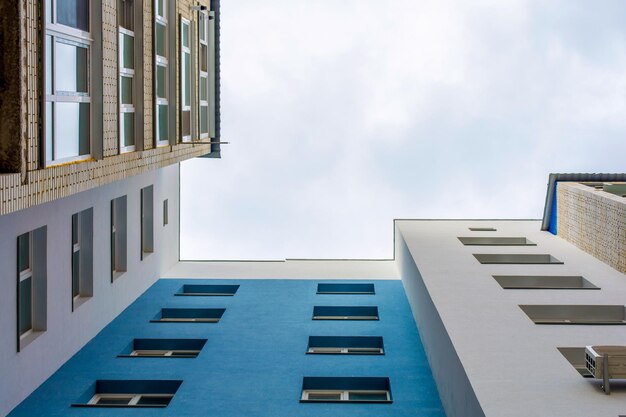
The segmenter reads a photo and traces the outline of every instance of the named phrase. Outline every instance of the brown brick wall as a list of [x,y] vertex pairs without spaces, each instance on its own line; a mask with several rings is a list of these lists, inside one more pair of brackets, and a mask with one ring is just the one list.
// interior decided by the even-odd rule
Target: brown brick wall
[[[153,79],[152,16],[153,0],[143,0],[143,15],[144,27],[143,42],[138,42],[139,46],[143,43],[144,52],[144,135],[144,150],[119,155],[118,124],[118,42],[116,0],[104,0],[93,4],[102,4],[103,88],[103,160],[68,164],[42,169],[39,154],[39,110],[40,106],[39,89],[39,47],[41,34],[39,30],[39,5],[37,0],[24,0],[20,3],[22,20],[19,27],[24,35],[22,42],[21,59],[24,63],[20,104],[22,118],[21,122],[25,145],[25,171],[21,174],[0,174],[0,215],[5,214],[64,197],[134,175],[206,154],[210,151],[210,145],[183,145],[169,146],[153,149]],[[178,0],[178,10],[185,18],[191,18],[190,6],[195,3],[188,0]],[[177,58],[171,61],[178,75],[179,65],[179,48],[178,43],[172,49]],[[177,37],[179,33],[179,15],[170,17],[170,24],[176,25]],[[170,101],[178,104],[178,95]],[[203,4],[210,4],[207,0]]]
[[583,184],[576,183],[558,182],[557,187],[557,235],[621,272],[626,274],[626,199],[603,191],[597,191]]

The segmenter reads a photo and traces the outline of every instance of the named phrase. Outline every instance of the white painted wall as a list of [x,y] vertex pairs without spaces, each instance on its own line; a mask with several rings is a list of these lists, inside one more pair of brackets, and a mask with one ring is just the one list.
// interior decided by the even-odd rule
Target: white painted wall
[[[467,396],[468,392],[447,392],[455,386],[447,384],[442,393],[442,401],[458,406],[445,407],[449,417],[465,417],[483,415],[489,417],[562,417],[617,416],[626,412],[626,390],[623,383],[615,385],[610,396],[605,395],[599,388],[601,382],[583,378],[561,354],[556,347],[577,347],[589,345],[626,345],[626,326],[617,325],[535,325],[518,306],[522,304],[626,304],[626,276],[562,239],[540,229],[540,221],[443,221],[398,221],[396,238],[406,242],[407,254],[413,260],[425,287],[452,345],[441,348],[448,351],[453,350],[460,361],[482,411],[464,412],[459,406],[464,400],[454,396]],[[601,290],[503,290],[491,275],[582,275]],[[473,257],[473,253],[548,253],[563,261],[564,265],[482,265]],[[511,247],[465,246],[458,240],[458,236],[525,236],[538,246]],[[434,353],[435,359],[431,364],[436,379],[445,362],[427,347],[433,341],[423,340],[430,359]],[[498,232],[469,232],[469,226],[493,226]],[[417,320],[423,338],[429,337],[429,331]],[[436,342],[444,339],[441,327]],[[402,268],[401,275],[408,269]]]
[[[163,274],[178,261],[179,247],[179,164],[167,167],[94,189],[66,198],[0,217],[0,322],[0,415],[5,415],[35,389]],[[17,236],[47,224],[47,330],[17,354],[16,317],[16,256]],[[71,312],[71,215],[90,207],[94,208],[94,296]],[[127,194],[128,212],[128,271],[111,283],[110,264],[110,200]],[[140,260],[140,188],[154,184],[155,252]],[[169,225],[163,226],[163,199],[169,199]]]

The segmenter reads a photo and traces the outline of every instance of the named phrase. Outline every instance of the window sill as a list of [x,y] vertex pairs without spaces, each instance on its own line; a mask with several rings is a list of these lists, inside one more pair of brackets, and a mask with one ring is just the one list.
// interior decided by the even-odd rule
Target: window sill
[[31,343],[37,338],[42,335],[45,331],[41,330],[33,330],[21,336],[19,342],[19,348],[18,352],[23,350],[25,347]]
[[137,355],[133,355],[121,354],[116,356],[119,358],[141,358],[158,359],[162,358],[167,359],[194,359],[198,356],[157,356]]
[[307,350],[306,354],[311,355],[369,355],[367,356],[376,355],[384,355],[384,353],[377,352],[375,353],[358,353],[352,352],[348,353],[336,352],[308,352]]
[[74,311],[79,307],[92,298],[92,296],[79,296],[73,298],[73,311]]
[[176,293],[175,296],[234,296],[234,294],[230,293]]
[[108,404],[110,405],[98,404],[90,404],[74,403],[70,405],[72,407],[89,408],[93,407],[98,408],[166,408],[168,405],[114,405]]
[[389,404],[393,403],[393,400],[376,401],[358,400],[350,400],[352,401],[344,400],[305,400],[301,399],[299,403],[341,403],[348,404],[352,403],[352,404],[356,403],[363,404]]

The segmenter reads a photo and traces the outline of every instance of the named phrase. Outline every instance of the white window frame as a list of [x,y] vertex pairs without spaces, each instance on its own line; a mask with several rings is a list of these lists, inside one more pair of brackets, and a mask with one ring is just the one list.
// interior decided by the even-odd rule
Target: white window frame
[[353,353],[362,354],[383,354],[384,352],[382,348],[351,347],[350,348],[340,347],[309,347],[308,353],[322,353],[345,354],[355,354]]
[[[33,333],[33,318],[35,313],[34,309],[33,300],[34,282],[32,265],[33,261],[33,231],[27,233],[29,241],[28,248],[28,268],[20,271],[18,271],[19,275],[19,281],[20,287],[22,282],[30,278],[31,285],[30,294],[31,292],[30,303],[30,317],[31,317],[29,329],[22,333],[20,329],[17,330],[20,331],[20,341],[26,338]],[[19,323],[19,317],[18,320]]]
[[[168,2],[172,0],[154,0],[153,6],[154,22],[153,38],[155,46],[154,51],[154,118],[153,118],[155,126],[154,130],[155,140],[156,147],[169,146],[170,123],[169,116],[170,111],[169,96],[169,63],[170,49],[168,31],[169,31],[168,20]],[[167,105],[167,119],[168,127],[167,131],[168,137],[164,139],[159,137],[160,128],[159,123],[159,105]],[[166,56],[157,55],[156,47],[157,29],[158,24],[164,26],[165,30],[165,52]],[[158,98],[157,66],[165,68],[165,98]],[[158,15],[158,2],[163,1],[163,15]]]
[[[135,32],[119,26],[118,29],[118,51],[119,73],[118,83],[119,85],[119,112],[120,110],[118,127],[119,131],[119,147],[120,153],[130,152],[135,151],[137,138],[136,132],[137,128],[136,121],[136,114],[135,103],[136,99],[135,88],[135,69],[131,69],[123,67],[123,47],[123,38],[125,35],[133,38],[133,50],[135,50],[136,43],[135,40]],[[134,118],[133,129],[133,145],[124,146],[123,141],[123,119],[125,114],[132,113]],[[121,102],[122,92],[122,79],[123,77],[131,79],[131,104],[124,104]]]
[[128,398],[128,403],[124,404],[116,405],[122,407],[133,406],[137,406],[142,397],[156,397],[169,398],[170,400],[175,396],[172,394],[153,394],[115,393],[107,394],[97,393],[89,400],[88,405],[99,405],[98,402],[102,399],[121,399]]
[[[205,11],[199,11],[198,16],[198,96],[199,103],[198,110],[198,135],[200,139],[205,139],[209,138],[210,130],[210,108],[209,103],[210,91],[209,78],[210,66],[209,68],[210,60],[209,29],[209,14]],[[205,133],[202,130],[202,109],[206,107],[206,113],[207,117],[206,124],[207,129]],[[202,71],[202,55],[201,51],[203,46],[206,47],[206,61],[205,63],[207,71]],[[206,92],[206,96],[203,101],[201,93],[203,86]],[[204,32],[204,38],[202,35]]]
[[380,318],[377,316],[313,316],[313,319],[318,320],[377,320]]
[[[386,394],[386,400],[371,400],[371,402],[379,402],[390,401],[390,394],[388,390],[322,390],[303,390],[301,399],[304,401],[312,401],[327,402],[332,401],[353,402],[368,402],[368,400],[350,400],[349,397],[350,393],[363,394]],[[311,394],[334,395],[339,395],[341,399],[335,400],[322,399],[320,400],[314,399],[310,399],[309,396]]]
[[[181,48],[180,57],[181,74],[180,79],[181,103],[180,113],[181,127],[181,142],[191,142],[194,131],[194,119],[192,110],[194,99],[193,101],[194,96],[192,86],[193,73],[192,48],[192,30],[191,21],[181,16],[180,33],[180,44]],[[190,130],[189,135],[184,136],[182,131],[184,112],[190,112]],[[185,69],[189,72],[189,84],[187,87],[188,91],[185,91],[184,76],[184,63],[185,54],[189,54],[189,67]],[[188,44],[186,47],[183,43],[183,34],[185,30],[185,25],[188,32],[187,36]],[[187,93],[189,96],[189,105],[185,105],[185,100]]]
[[[44,134],[41,142],[43,150],[43,163],[45,167],[71,162],[87,160],[92,158],[91,153],[93,145],[91,141],[92,110],[91,105],[91,48],[93,41],[91,33],[57,23],[57,0],[49,0],[51,16],[48,16],[48,7],[44,7],[44,45],[48,36],[52,38],[49,46],[51,50],[51,86],[44,86],[45,101],[43,110],[46,119],[52,118],[52,149],[48,149],[48,141],[45,133],[47,128],[43,128]],[[54,159],[54,151],[56,138],[55,107],[55,103],[90,103],[89,124],[90,128],[89,137],[89,154]],[[55,62],[57,41],[71,45],[87,49],[87,92],[78,92],[56,91],[56,73]],[[89,0],[89,17],[91,30],[92,4]],[[52,103],[52,114],[47,114],[47,103]],[[45,74],[47,57],[44,57],[43,68]],[[52,89],[50,95],[47,91],[48,87]],[[51,158],[47,159],[50,154]]]
[[215,323],[219,322],[220,318],[193,318],[181,317],[177,318],[169,317],[162,317],[157,321],[166,322],[198,322]]
[[130,356],[147,357],[194,357],[199,354],[200,350],[176,350],[140,349],[136,349],[131,352]]

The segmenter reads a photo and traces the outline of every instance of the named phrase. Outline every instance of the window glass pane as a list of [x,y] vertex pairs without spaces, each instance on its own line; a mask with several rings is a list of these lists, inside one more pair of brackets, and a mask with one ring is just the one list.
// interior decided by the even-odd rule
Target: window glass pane
[[131,146],[135,145],[134,124],[134,119],[135,113],[122,113],[122,125],[121,129],[122,139],[122,146],[126,147],[127,146]]
[[52,1],[45,1],[45,19],[46,23],[51,23],[52,11]]
[[309,392],[308,397],[309,400],[340,400],[341,398],[341,393],[337,392],[338,393],[319,393]]
[[200,45],[200,67],[201,71],[206,72],[207,72],[208,53],[208,49],[207,45]]
[[120,104],[133,104],[133,96],[132,92],[133,86],[133,80],[131,77],[121,76],[120,79]]
[[208,87],[207,77],[201,76],[200,79],[200,100],[205,101],[207,100],[207,85]]
[[164,397],[154,396],[141,396],[141,397],[137,404],[140,405],[168,405],[171,400],[171,397],[167,396],[168,397],[162,396]]
[[122,68],[130,69],[134,69],[134,37],[130,36],[126,34],[121,34],[121,43],[120,47],[122,48],[121,59],[121,64]]
[[387,401],[387,393],[365,393],[353,392],[349,392],[349,400],[352,401]]
[[199,25],[198,31],[199,29],[199,36],[202,41],[206,41],[206,19],[204,14],[200,14],[199,18],[198,27]]
[[190,136],[191,134],[191,111],[183,111],[182,114],[181,127],[181,131],[183,136]]
[[46,147],[45,151],[46,155],[46,160],[48,161],[52,160],[53,144],[53,122],[54,118],[53,109],[53,102],[46,102],[46,113],[45,117],[46,117],[45,135]]
[[32,328],[32,277],[30,277],[19,282],[19,330],[21,335]]
[[72,214],[72,243],[77,245],[78,241],[78,214],[74,214],[73,216]]
[[[46,48],[45,57],[45,74],[46,94],[52,94],[53,89],[52,80],[52,37],[47,35],[45,38],[45,50]],[[48,4],[52,2],[47,2]]]
[[156,73],[157,77],[156,76],[157,86],[157,98],[167,98],[166,75],[166,67],[158,65],[156,68],[157,69]]
[[126,397],[100,397],[96,404],[101,405],[126,405],[131,401],[132,397],[133,396],[130,396]]
[[157,15],[161,17],[166,17],[165,10],[166,4],[166,0],[157,0]]
[[185,47],[189,48],[189,35],[190,27],[188,23],[187,23],[182,22],[182,46]]
[[169,136],[168,133],[168,105],[158,105],[158,140],[163,141],[167,140]]
[[81,92],[87,92],[87,48],[72,45],[58,41],[56,43],[55,69],[56,83],[56,91]]
[[182,70],[183,74],[183,106],[191,106],[190,99],[190,82],[191,74],[190,57],[190,53],[184,53],[183,56]]
[[79,288],[80,266],[80,261],[79,263],[80,255],[80,251],[75,251],[77,252],[72,251],[72,294],[74,298],[79,295]]
[[167,57],[166,50],[167,50],[166,43],[166,26],[156,22],[156,48],[155,48],[157,56]]
[[24,234],[19,236],[18,239],[18,272],[21,272],[30,269],[30,236],[29,232]]
[[56,102],[55,106],[56,136],[54,154],[54,159],[58,159],[88,154],[89,152],[89,103],[74,103]]
[[[89,0],[56,0],[57,10],[57,22],[64,25],[69,26],[89,33]],[[49,0],[45,3],[52,3]]]
[[118,22],[119,26],[124,28],[130,31],[134,31],[134,16],[133,12],[134,2],[133,0],[118,0]]
[[208,106],[201,106],[200,115],[200,132],[203,133],[208,133]]

